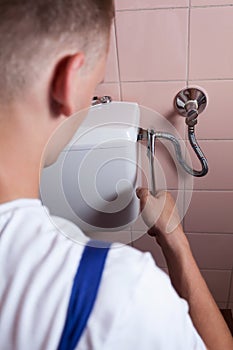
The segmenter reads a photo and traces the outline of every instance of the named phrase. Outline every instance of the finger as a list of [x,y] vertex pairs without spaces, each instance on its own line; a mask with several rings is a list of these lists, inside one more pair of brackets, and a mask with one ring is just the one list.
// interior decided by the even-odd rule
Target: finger
[[141,199],[148,196],[149,194],[149,190],[146,188],[139,188],[141,187],[137,188],[136,193],[138,198]]

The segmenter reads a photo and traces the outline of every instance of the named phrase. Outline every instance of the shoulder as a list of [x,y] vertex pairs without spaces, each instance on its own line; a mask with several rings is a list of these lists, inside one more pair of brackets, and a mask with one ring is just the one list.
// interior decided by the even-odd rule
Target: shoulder
[[181,299],[172,287],[169,277],[161,270],[156,265],[150,253],[143,253],[133,248],[126,246],[119,247],[113,244],[108,257],[104,271],[102,280],[96,302],[82,341],[93,338],[98,339],[104,342],[105,346],[102,345],[101,349],[113,349],[124,348],[127,343],[127,349],[144,349],[151,350],[155,348],[170,350],[176,348],[180,350],[193,349],[205,349],[203,344],[194,327],[188,314],[188,305],[185,300]]

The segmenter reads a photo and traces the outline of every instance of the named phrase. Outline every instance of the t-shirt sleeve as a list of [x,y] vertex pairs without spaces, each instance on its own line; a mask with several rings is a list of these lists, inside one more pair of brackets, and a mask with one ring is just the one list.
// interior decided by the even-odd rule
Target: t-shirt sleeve
[[127,246],[121,247],[113,245],[107,259],[100,287],[94,307],[89,319],[88,323],[77,349],[82,350],[91,349],[100,350],[117,350],[121,349],[132,350],[205,350],[206,348],[202,340],[193,325],[188,312],[188,305],[186,301],[180,298],[172,286],[169,277],[160,269],[156,265],[150,253],[142,253],[137,250]]
[[144,253],[141,263],[143,267],[140,272],[137,282],[132,290],[127,302],[117,324],[115,324],[114,331],[112,335],[109,339],[108,349],[115,349],[116,339],[118,349],[143,349],[176,350],[202,350],[206,349],[205,345],[194,327],[188,312],[189,311],[187,302],[180,298],[172,286],[169,277],[161,270],[156,266],[152,256],[148,253]]

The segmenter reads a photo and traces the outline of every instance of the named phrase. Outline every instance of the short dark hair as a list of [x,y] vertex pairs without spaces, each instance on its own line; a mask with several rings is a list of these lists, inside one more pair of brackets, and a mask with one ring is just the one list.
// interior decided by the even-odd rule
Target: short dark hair
[[[86,54],[90,52],[92,56],[96,56],[107,42],[103,37],[108,37],[114,13],[114,4],[113,0],[0,0],[0,99],[4,95],[11,98],[16,94],[16,90],[20,90],[33,80],[38,79],[43,69],[47,68],[51,58],[63,51],[77,48]],[[43,61],[43,68],[39,65]]]

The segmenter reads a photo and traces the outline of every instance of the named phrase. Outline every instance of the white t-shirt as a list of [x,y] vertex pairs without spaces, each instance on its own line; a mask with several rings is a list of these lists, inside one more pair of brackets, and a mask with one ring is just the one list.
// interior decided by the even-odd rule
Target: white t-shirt
[[[86,242],[90,240],[75,225],[63,219],[59,220],[59,229],[51,218],[48,211],[39,200],[31,199],[22,199],[0,205],[0,348],[4,350],[56,350],[62,333],[74,277]],[[130,247],[113,244],[107,258],[97,298],[86,328],[77,347],[78,350],[138,350],[201,350],[206,348],[194,327],[188,313],[188,304],[176,294],[167,275],[157,267],[149,253],[142,253]],[[60,232],[61,226],[64,232],[72,233],[79,238],[79,243],[73,241]]]

